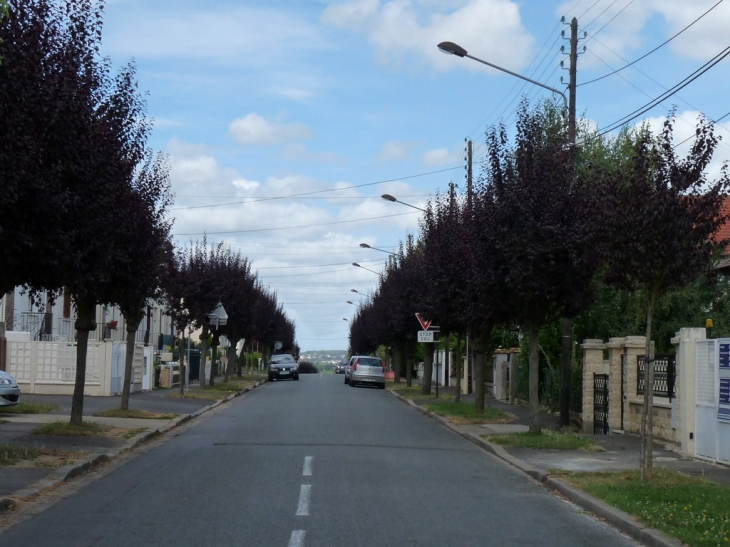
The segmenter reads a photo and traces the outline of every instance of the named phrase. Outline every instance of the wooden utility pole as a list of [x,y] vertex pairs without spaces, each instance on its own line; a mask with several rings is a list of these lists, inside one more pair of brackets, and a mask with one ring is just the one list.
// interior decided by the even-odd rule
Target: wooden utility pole
[[[561,387],[560,418],[561,426],[567,427],[570,423],[570,392],[572,356],[573,351],[572,344],[572,318],[566,317],[562,318],[561,376]],[[576,136],[576,90],[578,31],[578,25],[577,18],[572,18],[570,25],[569,82],[568,111],[568,134],[571,158],[574,163],[576,156],[575,150]]]

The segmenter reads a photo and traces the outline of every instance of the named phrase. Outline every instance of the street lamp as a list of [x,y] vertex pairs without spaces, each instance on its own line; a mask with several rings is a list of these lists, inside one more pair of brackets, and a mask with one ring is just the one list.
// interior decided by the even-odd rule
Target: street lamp
[[402,204],[418,210],[425,213],[425,210],[421,208],[401,201],[397,199],[393,196],[389,194],[382,194],[381,198],[388,201],[400,203]]
[[362,266],[358,263],[353,262],[352,265],[356,267],[361,268],[365,270],[369,271],[379,276],[381,274],[373,270],[366,268]]
[[462,47],[452,42],[442,42],[437,45],[438,49],[444,53],[454,55],[460,57],[467,57],[488,66],[529,82],[535,85],[542,87],[560,95],[564,102],[565,111],[567,114],[568,108],[568,100],[565,94],[561,91],[555,88],[551,87],[529,78],[471,55]]
[[[571,22],[570,77],[569,90],[570,100],[562,91],[468,54],[467,50],[452,42],[440,42],[437,47],[442,52],[460,57],[466,57],[501,71],[558,94],[562,97],[564,104],[564,114],[568,127],[568,138],[570,149],[574,151],[576,143],[576,92],[577,36],[577,19],[573,18]],[[561,425],[569,425],[569,400],[568,396],[570,383],[572,320],[564,317],[562,321],[561,384],[561,398],[560,413]],[[575,161],[575,155],[571,161]]]
[[361,248],[365,248],[377,250],[397,257],[396,253],[390,252],[389,251],[373,247],[366,243],[361,243],[359,245]]

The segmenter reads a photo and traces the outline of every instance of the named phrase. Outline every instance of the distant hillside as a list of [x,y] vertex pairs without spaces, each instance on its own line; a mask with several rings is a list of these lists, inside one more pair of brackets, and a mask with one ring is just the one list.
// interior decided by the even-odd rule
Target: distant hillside
[[300,360],[303,360],[311,362],[315,364],[335,364],[347,359],[347,352],[344,350],[318,350],[316,351],[306,351],[300,353]]

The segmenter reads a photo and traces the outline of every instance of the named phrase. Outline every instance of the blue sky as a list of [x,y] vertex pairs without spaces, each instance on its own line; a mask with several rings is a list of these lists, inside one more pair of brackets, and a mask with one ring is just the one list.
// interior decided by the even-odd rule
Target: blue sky
[[[533,100],[552,93],[470,60],[440,53],[435,45],[442,41],[455,41],[473,55],[561,90],[569,74],[559,66],[569,29],[559,18],[578,18],[581,54],[578,61],[577,112],[599,128],[607,127],[661,95],[729,46],[730,2],[724,2],[660,49],[628,68],[592,84],[587,82],[627,65],[671,38],[716,4],[717,0],[579,0],[564,2],[545,0],[208,0],[107,0],[103,51],[117,67],[133,59],[137,66],[140,89],[148,93],[148,113],[155,121],[150,146],[169,154],[175,202],[173,209],[175,241],[182,245],[207,233],[210,241],[223,241],[250,259],[261,280],[273,290],[297,328],[297,339],[302,350],[347,349],[350,320],[362,295],[374,289],[388,254],[358,247],[362,241],[385,251],[395,251],[408,233],[418,234],[419,211],[380,199],[384,192],[422,208],[433,193],[446,190],[450,182],[464,186],[464,138],[474,140],[475,160],[484,155],[484,130],[500,121],[513,126],[516,106],[523,95]],[[714,120],[728,113],[729,60],[725,60],[631,123],[648,120],[657,127],[673,104],[678,109],[677,141],[692,135],[699,112]],[[723,160],[730,158],[729,116],[716,126],[724,139],[709,172],[717,175]]]

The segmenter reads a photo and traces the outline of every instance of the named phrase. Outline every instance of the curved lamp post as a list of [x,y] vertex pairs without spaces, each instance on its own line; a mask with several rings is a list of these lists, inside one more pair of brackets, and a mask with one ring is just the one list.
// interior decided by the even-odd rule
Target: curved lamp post
[[484,60],[471,55],[462,47],[452,42],[442,42],[437,45],[438,49],[444,53],[454,55],[460,57],[467,57],[490,67],[501,71],[551,91],[560,95],[563,98],[566,114],[568,110],[568,100],[565,94],[561,91],[519,74]]
[[[467,57],[478,62],[516,77],[560,95],[564,103],[564,116],[567,122],[569,147],[574,148],[576,144],[575,84],[575,63],[577,56],[575,46],[578,41],[571,38],[571,67],[570,101],[562,91],[509,70],[468,54],[466,49],[452,42],[440,42],[437,47],[442,52],[460,57]],[[568,394],[570,382],[570,362],[572,322],[570,318],[563,318],[562,333],[563,342],[561,360],[562,377],[561,382],[561,425],[569,425],[569,403]],[[571,36],[577,35],[577,21],[575,17],[571,23]]]
[[382,197],[381,198],[387,201],[395,202],[400,203],[407,206],[415,209],[425,213],[425,210],[421,208],[399,200],[393,196],[389,194],[384,194],[380,196]]
[[395,253],[385,250],[373,247],[366,243],[361,243],[358,245],[362,248],[365,248],[377,250],[394,256],[398,256]]
[[355,267],[361,268],[365,270],[369,271],[379,276],[381,274],[375,271],[364,267],[359,264],[359,263],[354,262],[351,264]]

